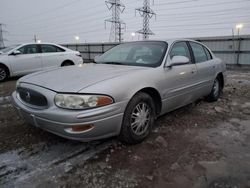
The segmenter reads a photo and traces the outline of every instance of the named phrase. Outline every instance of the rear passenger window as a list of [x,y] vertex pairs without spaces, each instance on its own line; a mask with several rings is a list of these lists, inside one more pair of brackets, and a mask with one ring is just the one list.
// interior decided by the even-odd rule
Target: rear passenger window
[[175,56],[184,56],[190,59],[188,60],[191,60],[191,57],[188,46],[187,46],[186,42],[178,42],[176,43],[175,43],[170,53],[170,57],[171,59]]
[[212,59],[212,56],[208,49],[205,47],[203,47],[207,56],[207,59],[210,60]]
[[52,53],[61,52],[66,51],[56,46],[52,45],[41,45],[42,53]]
[[199,43],[190,42],[191,47],[193,51],[195,59],[195,62],[198,63],[204,62],[208,60],[206,53],[202,45],[198,44]]

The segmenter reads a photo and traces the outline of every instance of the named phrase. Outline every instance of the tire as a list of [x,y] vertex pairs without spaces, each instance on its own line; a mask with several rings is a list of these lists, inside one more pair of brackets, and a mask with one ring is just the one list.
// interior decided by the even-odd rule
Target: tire
[[218,76],[217,76],[214,82],[213,87],[209,95],[206,97],[206,101],[210,102],[214,102],[218,100],[222,92],[222,86],[221,81]]
[[126,108],[124,115],[121,129],[119,137],[119,140],[128,144],[136,144],[140,143],[146,138],[147,138],[151,131],[153,126],[156,115],[155,114],[155,106],[153,100],[148,94],[144,93],[138,93],[132,98]]
[[70,66],[74,65],[74,63],[70,61],[66,61],[62,63],[62,67],[66,66]]
[[0,82],[1,82],[5,81],[8,77],[8,71],[6,67],[0,65]]

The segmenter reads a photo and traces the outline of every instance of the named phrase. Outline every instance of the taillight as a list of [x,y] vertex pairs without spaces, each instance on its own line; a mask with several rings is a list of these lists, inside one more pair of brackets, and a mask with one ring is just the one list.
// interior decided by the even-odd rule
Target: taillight
[[81,53],[74,54],[77,55],[75,56],[82,57]]

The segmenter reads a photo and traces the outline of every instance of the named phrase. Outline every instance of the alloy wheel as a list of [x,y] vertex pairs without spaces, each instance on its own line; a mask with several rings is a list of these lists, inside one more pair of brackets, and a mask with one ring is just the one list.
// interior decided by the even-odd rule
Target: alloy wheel
[[5,69],[0,67],[0,81],[3,81],[7,76],[6,70]]
[[143,102],[141,103],[139,103],[133,110],[131,116],[131,128],[134,134],[140,136],[144,134],[147,130],[149,126],[151,117],[151,109],[148,105],[147,103]]
[[215,79],[213,88],[213,92],[214,96],[218,96],[219,95],[220,87],[219,80],[217,79]]

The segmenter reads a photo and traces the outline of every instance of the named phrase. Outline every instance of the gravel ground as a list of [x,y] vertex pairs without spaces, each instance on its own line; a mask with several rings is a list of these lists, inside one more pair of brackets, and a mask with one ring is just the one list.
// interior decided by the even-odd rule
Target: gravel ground
[[149,188],[153,187],[188,188],[250,188],[250,71],[229,71],[227,84],[220,100],[214,103],[207,103],[202,100],[161,117],[156,121],[156,125],[150,137],[139,145],[127,146],[122,144],[114,138],[87,143],[76,142],[64,139],[31,126],[22,121],[9,103],[8,97],[15,88],[16,78],[0,84],[0,187],[97,187],[123,187],[136,187]]

